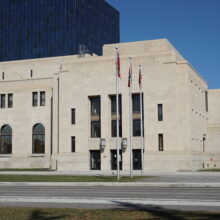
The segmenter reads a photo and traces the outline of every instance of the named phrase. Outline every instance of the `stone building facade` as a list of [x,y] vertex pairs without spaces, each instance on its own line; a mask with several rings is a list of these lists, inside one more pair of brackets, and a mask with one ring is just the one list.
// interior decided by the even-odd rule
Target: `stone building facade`
[[[7,62],[0,63],[0,124],[1,133],[0,162],[0,168],[50,168],[62,171],[69,171],[110,173],[115,172],[115,153],[116,147],[115,128],[115,44],[103,46],[103,56],[87,55],[83,57],[75,56],[68,56]],[[119,83],[119,91],[121,98],[121,111],[120,115],[121,127],[121,138],[129,138],[129,109],[128,80],[129,56],[132,56],[133,72],[132,90],[133,94],[133,163],[134,169],[138,171],[141,167],[140,148],[140,117],[138,75],[138,65],[142,64],[143,70],[144,141],[144,171],[166,171],[197,170],[205,168],[220,168],[220,149],[219,145],[220,131],[220,90],[208,90],[207,82],[180,54],[166,39],[139,42],[123,43],[118,44],[121,61],[121,70],[122,78]],[[121,168],[123,173],[128,173],[130,168],[130,145],[128,140],[127,146],[121,150],[122,157]],[[102,139],[106,140],[105,145],[101,150],[100,145]]]

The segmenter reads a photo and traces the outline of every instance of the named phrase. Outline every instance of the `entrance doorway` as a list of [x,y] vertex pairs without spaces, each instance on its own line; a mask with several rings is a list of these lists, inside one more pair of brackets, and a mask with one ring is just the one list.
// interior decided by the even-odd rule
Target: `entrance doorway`
[[93,170],[100,170],[101,168],[101,155],[100,150],[91,150],[90,153],[90,169]]
[[141,170],[142,166],[141,155],[141,150],[139,149],[133,149],[133,170]]
[[[111,169],[113,170],[117,170],[117,150],[111,150]],[[122,152],[120,149],[119,154],[120,158],[119,159],[119,167],[121,171],[122,169]]]

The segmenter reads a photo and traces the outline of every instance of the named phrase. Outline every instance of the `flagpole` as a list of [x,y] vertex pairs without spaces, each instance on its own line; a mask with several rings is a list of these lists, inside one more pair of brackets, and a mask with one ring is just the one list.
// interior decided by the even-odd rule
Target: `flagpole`
[[142,81],[141,65],[139,65],[139,79],[140,95],[140,106],[141,122],[141,153],[142,169],[142,175],[144,175],[144,149],[143,134],[143,107],[142,107],[143,105],[142,100],[143,102],[142,95],[142,83],[141,79]]
[[130,130],[130,178],[133,178],[133,154],[132,150],[133,151],[132,134],[133,127],[132,118],[132,58],[130,55],[129,60],[129,80],[128,84],[129,88],[129,114]]
[[117,135],[116,139],[117,153],[117,179],[120,180],[120,171],[119,162],[120,158],[119,153],[119,109],[118,92],[119,88],[118,83],[119,67],[120,63],[119,65],[119,57],[118,50],[118,46],[115,47],[116,51],[116,134],[117,132],[116,137]]

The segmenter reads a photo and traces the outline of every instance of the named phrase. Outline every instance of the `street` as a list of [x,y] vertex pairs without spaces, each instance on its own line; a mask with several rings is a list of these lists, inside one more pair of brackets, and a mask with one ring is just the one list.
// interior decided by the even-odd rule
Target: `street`
[[162,187],[130,186],[129,187],[123,186],[45,186],[14,186],[0,185],[0,206],[22,206],[45,207],[64,207],[100,209],[101,208],[130,208],[137,209],[160,208],[184,210],[220,211],[220,187]]

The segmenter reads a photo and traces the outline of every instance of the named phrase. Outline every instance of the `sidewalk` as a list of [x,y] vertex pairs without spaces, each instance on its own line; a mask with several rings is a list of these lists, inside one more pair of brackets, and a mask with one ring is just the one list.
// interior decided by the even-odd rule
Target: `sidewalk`
[[[135,186],[158,187],[220,187],[220,172],[145,172],[144,175],[147,176],[152,176],[152,178],[147,178],[139,180],[135,182],[0,182],[0,186],[6,185],[9,186],[92,186]],[[3,174],[10,175],[8,174],[15,175],[77,175],[91,176],[91,172],[89,173],[90,175],[86,172],[82,173],[83,172],[71,172],[49,171],[0,171],[0,175]],[[101,175],[100,173],[96,175]],[[93,172],[92,175],[95,175]]]

